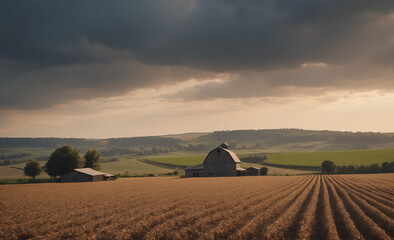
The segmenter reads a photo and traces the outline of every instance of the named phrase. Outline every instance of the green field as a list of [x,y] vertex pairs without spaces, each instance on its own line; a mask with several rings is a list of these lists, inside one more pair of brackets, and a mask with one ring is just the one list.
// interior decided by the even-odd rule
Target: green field
[[127,160],[122,160],[115,162],[105,163],[101,164],[101,170],[99,171],[107,172],[113,174],[123,174],[127,171],[129,175],[140,175],[152,173],[157,175],[158,174],[163,174],[171,172],[173,172],[175,169],[166,168],[149,164],[144,163],[139,161],[136,159],[125,159]]
[[149,160],[160,163],[169,164],[179,166],[191,166],[201,164],[204,160],[206,156],[206,155],[189,156],[185,155],[184,156],[178,157],[156,157],[148,158]]
[[338,165],[351,165],[358,166],[362,165],[367,166],[375,163],[380,164],[383,162],[389,162],[394,161],[394,149],[380,149],[378,150],[359,150],[337,151],[315,152],[302,152],[288,153],[268,154],[267,157],[266,163],[277,164],[291,166],[312,166],[319,167],[324,160],[329,160],[334,162]]
[[[159,163],[166,164],[168,164],[176,166],[191,166],[195,165],[202,164],[206,156],[207,155],[190,156],[184,155],[186,156],[178,157],[166,157],[160,158],[162,157],[149,158],[149,160]],[[242,164],[241,162],[241,167],[246,168],[253,166],[256,166],[261,167],[261,165],[259,164],[249,163],[243,162]]]
[[[164,175],[172,172],[178,170],[181,175],[183,172],[182,167],[200,164],[204,161],[207,153],[197,152],[192,153],[180,152],[174,152],[169,154],[137,157],[133,155],[114,156],[119,160],[117,162],[101,163],[101,171],[113,174],[127,174],[133,176],[140,176],[152,173],[156,175]],[[383,162],[389,162],[394,161],[394,149],[380,149],[378,150],[358,150],[336,151],[308,152],[297,152],[285,153],[267,154],[266,163],[288,166],[300,166],[319,167],[324,160],[329,160],[333,161],[338,165],[351,165],[358,166],[362,165],[367,166],[375,163],[380,164]],[[23,169],[25,163],[22,163],[9,166],[0,167],[0,179],[21,178],[28,178],[23,175],[23,171],[18,169]],[[302,172],[293,172],[292,169],[277,169],[278,173],[295,174]],[[239,151],[234,151],[240,158],[248,156],[247,151],[244,149]],[[262,165],[250,163],[244,163],[240,165],[245,168],[252,166],[260,167]],[[147,159],[154,162],[153,164],[146,163],[138,160],[138,158]],[[43,171],[39,178],[45,178],[49,176]],[[34,154],[40,155],[45,152],[41,149]],[[259,154],[252,150],[249,155]],[[40,162],[42,167],[46,162]],[[273,173],[275,169],[273,167],[270,171]]]

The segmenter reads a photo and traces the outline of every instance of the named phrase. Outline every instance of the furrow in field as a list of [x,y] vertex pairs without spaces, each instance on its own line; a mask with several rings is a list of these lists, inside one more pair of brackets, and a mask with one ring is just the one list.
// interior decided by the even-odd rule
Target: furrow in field
[[[141,213],[146,216],[131,226],[129,239],[130,238],[134,239],[144,237],[151,229],[165,221],[169,221],[174,218],[178,217],[180,215],[188,213],[188,207],[195,205],[199,205],[199,199],[194,199],[184,198],[180,200],[173,202],[173,209],[166,211],[162,211],[158,214],[153,213],[155,210],[149,215],[145,215],[145,213]],[[164,202],[167,203],[167,201]]]
[[390,237],[386,234],[384,230],[379,227],[375,222],[365,215],[363,211],[349,196],[349,194],[334,181],[335,177],[331,177],[329,180],[342,200],[344,205],[351,217],[360,233],[364,235],[368,239],[390,239]]
[[[261,195],[266,192],[272,193],[288,187],[289,183],[279,185],[261,189],[257,192],[253,192],[249,190],[240,191],[236,191],[230,196],[225,196],[221,199],[213,199],[213,206],[209,208],[205,208],[203,211],[199,208],[195,208],[189,209],[188,214],[180,216],[162,224],[151,230],[147,236],[147,237],[156,239],[161,238],[181,238],[180,235],[185,232],[190,233],[193,228],[200,226],[208,226],[207,222],[220,221],[221,213],[225,212],[230,214],[235,213],[246,206],[257,204],[261,201]],[[178,237],[173,234],[176,232]],[[181,237],[185,238],[186,236]]]
[[286,239],[310,239],[312,234],[313,226],[317,219],[316,218],[317,206],[319,197],[320,189],[322,188],[321,183],[321,176],[318,177],[318,182],[309,203],[304,202],[302,211],[300,208],[299,214],[288,229],[288,230],[285,236]]
[[[210,214],[193,224],[186,228],[181,229],[174,237],[179,239],[186,238],[196,238],[198,237],[207,238],[216,234],[218,236],[222,234],[229,234],[235,226],[235,222],[234,220],[240,218],[237,216],[246,216],[252,217],[262,205],[266,203],[273,202],[277,199],[281,198],[287,194],[288,190],[295,189],[299,183],[301,184],[308,180],[301,178],[300,181],[289,183],[287,187],[280,188],[272,187],[271,191],[267,191],[260,193],[256,193],[255,198],[245,201],[240,204],[236,204],[231,210],[227,209],[216,214]],[[200,236],[201,233],[206,233],[202,236]],[[249,210],[254,209],[254,212]],[[220,230],[227,229],[224,231]]]
[[330,197],[330,204],[338,233],[341,239],[364,239],[361,233],[357,229],[354,223],[346,209],[342,200],[338,195],[335,189],[332,185],[328,180],[331,176],[324,176],[326,184],[327,184],[328,190]]
[[[99,214],[92,219],[95,223],[94,228],[97,232],[94,233],[100,232],[109,228],[119,219],[122,218],[127,219],[128,222],[132,223],[137,222],[144,219],[148,216],[152,218],[164,213],[169,213],[176,210],[176,205],[169,201],[170,204],[163,204],[156,208],[148,207],[157,204],[157,199],[151,200],[146,199],[145,201],[138,201],[137,204],[131,204],[131,208],[125,208],[125,206],[130,206],[130,202],[125,202],[122,204],[116,203],[111,205],[111,201],[107,202],[109,206],[105,207],[101,207],[102,211],[94,211]],[[58,236],[66,232],[72,232],[76,228],[88,219],[82,219],[81,216],[89,216],[91,215],[87,212],[75,210],[73,212],[73,216],[66,216],[69,214],[67,212],[64,217],[66,219],[70,219],[70,221],[63,221],[51,227],[55,229],[61,229],[61,232],[53,231],[49,234]],[[180,197],[173,194],[174,199],[180,199]],[[126,210],[128,209],[132,209],[132,212]],[[138,208],[138,212],[134,211]],[[130,215],[132,216],[130,219]]]
[[361,187],[360,188],[357,182],[354,182],[348,181],[344,178],[341,180],[351,189],[367,197],[372,199],[377,202],[378,202],[391,209],[393,209],[394,207],[394,203],[392,202],[392,198],[390,199],[386,199],[389,197],[385,196],[383,199],[380,195],[378,195],[367,189],[365,189]]
[[[105,232],[110,229],[117,225],[122,219],[123,218],[125,222],[134,222],[144,218],[138,215],[143,215],[144,212],[148,212],[149,207],[143,207],[145,208],[140,208],[138,212],[136,212],[137,217],[132,216],[133,212],[128,212],[126,211],[122,212],[118,212],[118,214],[114,214],[113,211],[102,211],[108,216],[98,218],[92,221],[95,223],[92,227],[92,235],[99,235],[103,232]],[[66,222],[62,222],[61,226],[54,226],[61,231],[55,232],[50,233],[50,238],[54,239],[58,239],[65,235],[71,232],[75,232],[74,230],[80,226],[87,222],[87,219],[80,218],[76,218]],[[170,217],[173,215],[176,210],[176,205],[167,205],[161,206],[155,209],[161,216],[157,216],[153,214],[148,215],[152,218],[152,222],[158,219],[163,219],[163,216]],[[87,216],[90,214],[86,211],[85,216]],[[109,209],[114,208],[114,205]]]
[[[134,236],[134,238],[141,238],[153,227],[177,216],[185,213],[185,206],[196,204],[198,204],[197,199],[188,199],[183,197],[178,193],[174,192],[176,197],[172,198],[168,197],[165,195],[160,198],[155,197],[154,201],[149,201],[149,197],[145,197],[145,199],[140,201],[143,205],[130,211],[125,211],[120,214],[114,216],[113,221],[109,224],[99,225],[97,229],[98,230],[97,234],[99,235],[108,231],[108,229],[114,228],[127,229],[123,234],[126,238],[130,238],[130,236]],[[200,194],[207,194],[207,191],[201,191]]]
[[248,219],[243,218],[241,223],[236,226],[234,234],[230,235],[229,239],[257,239],[261,238],[263,233],[262,230],[268,225],[275,221],[289,206],[300,197],[301,197],[310,191],[314,182],[316,181],[316,177],[310,177],[306,183],[296,189],[285,195],[281,198],[272,203],[268,206],[261,206],[265,209],[260,210],[256,217]]
[[317,204],[316,215],[316,220],[314,224],[311,236],[311,239],[332,240],[338,240],[340,239],[337,231],[335,223],[330,205],[330,198],[327,187],[326,182],[323,176],[320,176],[321,182],[319,194],[319,199]]
[[[394,237],[394,220],[391,219],[384,214],[373,206],[369,204],[363,199],[359,197],[355,194],[353,190],[349,190],[345,185],[340,182],[340,180],[333,178],[333,180],[338,188],[342,191],[344,195],[350,197],[349,201],[353,201],[354,205],[355,205],[354,208],[360,208],[361,211],[382,229],[386,232],[389,236]],[[369,224],[369,221],[365,221],[370,225],[370,227],[374,226],[375,228],[374,224]],[[372,231],[367,231],[370,232]]]
[[348,181],[355,183],[356,183],[358,188],[361,189],[362,189],[379,196],[382,198],[386,199],[391,202],[392,198],[389,198],[385,195],[394,195],[394,193],[389,189],[387,188],[392,188],[392,186],[388,184],[385,185],[389,185],[388,186],[384,188],[381,187],[380,188],[378,183],[374,182],[373,186],[371,186],[371,181],[372,183],[375,179],[369,178],[371,179],[368,179],[350,178]]
[[[265,228],[262,232],[263,238],[270,239],[287,239],[294,238],[296,232],[300,229],[301,225],[299,225],[303,219],[307,214],[306,211],[309,204],[316,205],[316,202],[311,204],[312,197],[318,193],[318,185],[319,181],[317,177],[312,188],[307,188],[309,189],[304,191],[301,195],[293,201],[291,205],[287,207],[285,211],[272,223]],[[313,210],[310,212],[314,212],[314,208],[310,208]]]
[[[376,182],[378,184],[389,185],[394,184],[394,182],[392,176],[390,177],[387,176],[390,176],[390,174],[385,174],[381,175],[383,174],[376,175],[376,173],[373,177],[374,182]],[[383,178],[380,176],[384,176],[389,177],[387,178]]]
[[[191,206],[186,210],[188,214],[183,214],[157,225],[147,233],[146,238],[150,239],[154,239],[169,238],[168,236],[174,231],[178,231],[182,228],[194,223],[199,219],[203,218],[208,217],[216,213],[221,211],[225,211],[228,209],[233,207],[234,202],[240,201],[240,199],[237,199],[232,196],[230,197],[226,196],[222,196],[222,198],[216,199],[203,208],[205,209],[196,208]],[[249,195],[246,197],[253,197],[253,195],[249,193],[245,193]],[[243,194],[243,191],[238,193]],[[219,201],[222,204],[218,204]]]
[[372,206],[373,206],[389,218],[394,219],[394,209],[382,203],[371,197],[366,195],[361,191],[359,191],[355,190],[354,186],[351,185],[344,181],[342,181],[342,184],[347,187],[347,190],[351,192],[355,195],[362,199]]

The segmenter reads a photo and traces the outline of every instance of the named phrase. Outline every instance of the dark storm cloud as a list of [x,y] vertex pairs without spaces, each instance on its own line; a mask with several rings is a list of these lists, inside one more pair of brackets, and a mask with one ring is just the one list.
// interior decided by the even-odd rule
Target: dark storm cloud
[[[100,95],[110,96],[138,88],[159,85],[166,82],[192,78],[208,77],[220,72],[229,72],[239,75],[246,71],[271,71],[281,69],[295,69],[305,62],[322,62],[330,64],[343,65],[362,59],[364,63],[359,66],[376,65],[383,70],[390,68],[393,61],[393,24],[394,0],[372,1],[368,0],[350,1],[331,0],[323,1],[264,0],[234,1],[195,0],[91,1],[16,1],[0,0],[0,84],[1,90],[0,107],[44,107],[69,99],[88,99]],[[265,77],[255,79],[257,86],[276,85],[284,86],[308,83],[304,79],[290,78],[269,78]],[[327,83],[315,79],[308,82],[310,87],[318,87]],[[210,72],[198,73],[192,68]],[[174,69],[168,73],[163,66]],[[132,62],[129,68],[124,65]],[[172,67],[182,66],[187,68]]]

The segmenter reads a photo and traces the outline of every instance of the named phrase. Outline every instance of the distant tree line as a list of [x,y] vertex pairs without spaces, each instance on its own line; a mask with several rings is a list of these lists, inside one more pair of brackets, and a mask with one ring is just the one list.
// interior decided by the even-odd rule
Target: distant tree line
[[28,161],[27,159],[15,159],[11,160],[0,160],[0,166],[12,165],[15,164],[24,163]]
[[261,156],[255,155],[256,156],[248,155],[250,156],[241,158],[242,162],[255,163],[260,163],[266,160],[267,160],[267,156],[265,155]]
[[18,153],[20,154],[4,155],[0,155],[0,160],[4,160],[18,158],[27,157],[32,155],[29,153]]
[[356,174],[377,173],[394,173],[394,161],[390,162],[383,162],[381,165],[377,164],[372,164],[368,166],[361,165],[361,166],[346,165],[338,166],[332,161],[327,160],[322,163],[321,167],[322,173],[326,173],[331,174],[335,173],[340,174]]
[[346,165],[340,166],[336,166],[336,173],[339,174],[354,174],[375,173],[394,173],[394,161],[392,162],[383,162],[379,167],[379,164],[372,164],[368,166],[362,166],[364,165],[358,166],[349,165],[345,166]]
[[68,145],[73,145],[81,147],[87,147],[93,145],[100,145],[101,140],[95,140],[79,138],[0,138],[0,147],[4,148],[13,147],[20,147],[43,148],[55,148],[59,146]]
[[157,146],[168,148],[173,147],[173,148],[178,146],[182,141],[182,140],[174,138],[166,137],[157,137],[153,136],[155,137],[143,137],[121,138],[116,138],[106,139],[107,142],[108,140],[108,146],[125,147],[135,146],[142,147],[150,147],[154,146],[159,147]]
[[232,141],[241,143],[250,142],[256,142],[263,141],[270,144],[302,142],[313,141],[326,141],[334,143],[348,143],[360,148],[365,148],[367,144],[376,144],[390,142],[394,142],[394,136],[389,134],[369,132],[352,132],[330,131],[302,130],[304,129],[268,129],[264,130],[244,130],[222,131],[215,131],[207,135],[200,137],[202,139],[212,140],[220,142],[225,141]]
[[[135,149],[136,148],[120,147],[113,147],[109,149],[103,150],[101,151],[101,155],[104,156],[114,156],[127,155],[129,154],[139,156],[165,154],[172,152],[179,151],[207,151],[212,149],[212,145],[202,144],[187,144],[189,145],[181,146],[183,145],[178,145],[174,147],[168,148],[162,148],[156,147],[146,148],[142,147]],[[233,148],[230,148],[230,144],[229,143],[229,148],[231,149],[235,148],[236,144],[234,143],[231,145]]]
[[126,155],[130,154],[139,156],[150,155],[163,154],[168,153],[174,151],[174,149],[170,148],[171,149],[163,148],[159,148],[153,147],[149,149],[145,149],[144,147],[137,148],[139,149],[125,148],[113,147],[113,148],[101,151],[102,156],[115,156]]
[[113,158],[101,159],[101,163],[102,163],[117,162],[118,160],[119,159],[115,157],[111,157]]
[[88,148],[92,146],[101,146],[106,145],[112,147],[112,146],[123,147],[135,146],[142,147],[148,147],[157,146],[169,148],[170,147],[175,147],[182,143],[182,140],[174,138],[166,137],[161,137],[154,136],[150,137],[140,137],[122,138],[100,139],[69,138],[8,138],[0,137],[0,148],[19,147],[44,148],[55,148],[59,146],[69,145],[76,146],[83,148]]
[[[202,142],[207,143],[229,142],[229,149],[234,149],[238,148],[237,143],[242,145],[238,147],[245,148],[244,144],[255,143],[255,148],[260,148],[262,143],[270,145],[314,141],[324,141],[336,144],[351,144],[355,148],[367,148],[369,144],[376,144],[394,142],[394,135],[385,133],[373,132],[352,132],[330,131],[321,131],[297,129],[267,129],[263,130],[245,130],[223,131],[217,131],[198,137],[194,143],[182,141],[181,139],[169,137],[152,136],[148,137],[115,138],[105,139],[62,138],[0,138],[0,148],[17,147],[48,148],[55,148],[59,146],[70,145],[85,149],[91,148],[92,146],[99,147],[113,147],[130,148],[130,146],[147,148],[153,147],[179,150],[196,151],[209,150],[206,146],[213,147],[213,145],[197,144]],[[192,143],[193,147],[189,147],[188,143]]]
[[[28,159],[9,159],[7,160],[0,160],[0,166],[12,165],[22,163],[24,163],[30,160]],[[47,161],[48,159],[48,157],[46,156],[40,156],[42,157],[37,157],[33,160],[38,161]],[[27,154],[24,156],[31,156],[31,154]]]

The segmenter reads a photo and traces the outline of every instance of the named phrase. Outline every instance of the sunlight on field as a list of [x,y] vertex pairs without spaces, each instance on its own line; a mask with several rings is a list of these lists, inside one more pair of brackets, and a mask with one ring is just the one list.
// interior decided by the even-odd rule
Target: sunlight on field
[[22,185],[0,185],[2,213],[0,217],[0,239],[11,239],[33,238],[42,239],[62,239],[66,238],[79,239],[89,238],[98,239],[188,239],[219,237],[225,239],[244,239],[248,238],[269,239],[321,239],[328,236],[335,238],[343,237],[347,239],[389,239],[394,237],[393,225],[394,207],[392,200],[394,196],[392,187],[394,183],[393,174],[372,174],[366,175],[326,176],[322,175],[275,177],[268,176],[250,177],[186,178],[167,177],[119,179],[115,181],[88,183],[50,183]]
[[314,166],[319,167],[324,160],[329,160],[333,161],[338,165],[352,165],[356,166],[365,165],[370,165],[374,163],[380,164],[383,162],[389,162],[394,161],[394,149],[381,149],[379,150],[358,150],[340,151],[318,152],[307,152],[285,153],[271,154],[267,155],[268,159],[265,161],[268,163],[285,165],[304,166]]

